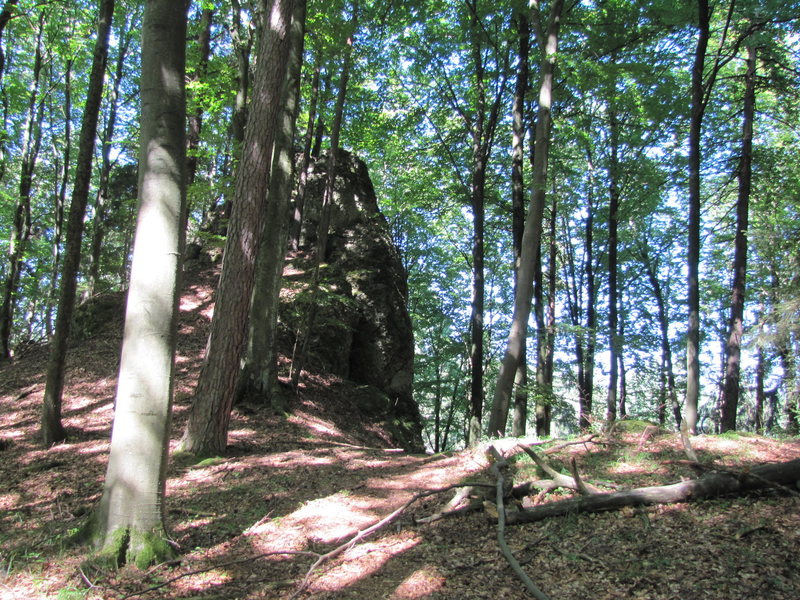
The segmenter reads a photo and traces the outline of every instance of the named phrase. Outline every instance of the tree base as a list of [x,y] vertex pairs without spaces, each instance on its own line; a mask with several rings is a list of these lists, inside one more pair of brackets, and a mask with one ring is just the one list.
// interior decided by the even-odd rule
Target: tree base
[[98,548],[85,563],[87,564],[109,569],[118,569],[126,565],[133,565],[142,570],[159,563],[173,559],[178,554],[168,540],[165,531],[144,531],[129,527],[120,527],[113,531],[105,532],[101,531],[94,517],[89,522],[73,537],[73,542],[91,544]]

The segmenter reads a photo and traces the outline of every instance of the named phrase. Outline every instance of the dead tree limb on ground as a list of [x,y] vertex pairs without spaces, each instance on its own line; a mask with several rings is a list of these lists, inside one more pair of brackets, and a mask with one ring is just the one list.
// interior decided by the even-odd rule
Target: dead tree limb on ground
[[416,494],[400,507],[382,519],[370,526],[358,532],[347,541],[326,553],[318,556],[317,560],[313,563],[289,600],[297,598],[307,587],[315,570],[323,564],[329,561],[355,546],[369,536],[397,520],[409,507],[420,499],[461,487],[481,485],[474,483],[463,483],[461,484],[454,484],[441,488],[423,491]]
[[550,517],[582,512],[598,512],[618,509],[623,507],[695,501],[727,494],[741,494],[753,490],[786,485],[790,489],[800,481],[800,458],[782,463],[772,463],[760,465],[737,472],[727,469],[710,472],[698,478],[669,485],[638,488],[621,492],[597,494],[550,503],[508,514],[505,521],[510,525],[540,521]]
[[530,447],[523,445],[518,445],[545,473],[551,477],[550,484],[546,490],[547,491],[561,487],[575,490],[584,495],[603,493],[600,489],[583,481],[578,473],[574,457],[571,463],[572,477],[558,472],[546,461],[541,457]]
[[549,600],[548,596],[541,591],[525,572],[506,543],[504,531],[505,529],[505,510],[504,506],[505,486],[504,477],[502,473],[502,469],[508,466],[506,459],[498,453],[494,447],[490,446],[488,450],[495,459],[490,469],[496,478],[496,504],[498,516],[497,531],[497,536],[498,544],[504,556],[514,572],[523,583],[531,594],[538,600]]

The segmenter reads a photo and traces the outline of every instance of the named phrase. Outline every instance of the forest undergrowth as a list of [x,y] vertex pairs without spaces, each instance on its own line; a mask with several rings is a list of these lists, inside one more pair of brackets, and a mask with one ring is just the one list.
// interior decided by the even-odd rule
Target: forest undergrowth
[[[322,374],[307,377],[285,415],[274,415],[266,408],[248,403],[233,410],[228,454],[198,462],[187,456],[172,456],[167,485],[167,523],[181,558],[142,572],[130,567],[110,572],[85,565],[87,550],[67,543],[100,497],[109,444],[122,315],[120,308],[103,313],[100,326],[71,348],[64,408],[67,442],[45,449],[39,441],[38,424],[47,355],[46,347],[33,347],[0,373],[0,599],[246,598],[502,598],[529,598],[498,548],[494,521],[481,509],[423,523],[453,497],[455,490],[419,498],[387,526],[349,547],[341,547],[354,536],[405,505],[419,493],[467,482],[494,483],[485,454],[479,450],[417,457],[391,448],[379,426],[363,426],[348,383]],[[506,540],[524,570],[551,600],[646,598],[656,600],[755,598],[794,600],[800,597],[800,498],[771,488],[744,497],[626,509],[591,515],[574,514],[505,529]],[[551,465],[565,473],[573,456],[583,479],[608,491],[675,482],[696,476],[675,433],[633,422],[619,426],[611,433],[546,454]],[[201,361],[213,304],[214,271],[198,271],[188,278],[179,332],[173,447],[180,436]],[[692,438],[700,461],[735,469],[800,458],[800,441],[739,434]],[[534,464],[520,452],[513,467],[515,482],[539,478]],[[526,504],[549,502],[574,494],[566,489],[525,499]],[[333,550],[338,554],[310,570],[319,557]],[[510,455],[514,443],[502,447]]]

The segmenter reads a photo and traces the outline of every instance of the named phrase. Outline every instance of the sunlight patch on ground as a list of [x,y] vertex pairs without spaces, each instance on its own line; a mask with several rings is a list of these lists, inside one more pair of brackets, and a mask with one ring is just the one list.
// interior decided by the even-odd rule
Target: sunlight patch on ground
[[345,466],[348,470],[371,469],[380,469],[389,468],[395,465],[395,461],[375,459],[367,459],[363,460],[355,459],[347,462]]
[[[285,525],[282,519],[269,519],[265,518],[253,525],[243,532],[243,535],[252,537],[252,545],[258,552],[263,553],[282,551],[301,551],[306,548],[307,542],[304,529],[299,525],[293,527]],[[276,559],[284,559],[284,556]]]
[[257,432],[255,430],[247,428],[238,428],[240,429],[230,430],[228,436],[228,443],[229,445],[235,442],[248,439],[252,439],[253,437],[257,436]]
[[206,572],[197,574],[187,578],[183,581],[181,587],[184,594],[192,594],[207,593],[216,586],[220,586],[231,581],[231,577],[225,570],[215,569]]
[[288,466],[318,466],[331,465],[337,462],[333,457],[316,454],[300,450],[296,450],[283,453],[276,457],[276,459],[269,462],[268,465],[279,465],[284,468]]
[[291,515],[291,519],[309,529],[310,538],[321,543],[334,543],[353,535],[359,530],[367,527],[376,521],[376,516],[370,512],[365,514],[353,507],[350,498],[341,493],[322,498],[306,503]]
[[17,503],[21,502],[21,494],[17,493],[8,493],[4,494],[0,494],[0,510],[10,510],[15,507]]
[[624,474],[639,474],[642,472],[643,468],[642,464],[633,464],[625,461],[621,461],[609,467],[609,473]]
[[390,598],[405,599],[411,599],[422,598],[431,594],[439,590],[444,586],[446,579],[435,566],[427,566],[414,572],[401,583]]
[[81,455],[93,455],[102,454],[108,451],[110,444],[109,440],[102,439],[91,442],[85,442],[78,444],[73,444],[68,447],[63,448],[64,451]]
[[412,532],[404,532],[399,534],[385,537],[375,541],[363,543],[347,551],[343,556],[343,560],[324,573],[323,577],[311,584],[310,589],[314,591],[324,591],[333,592],[340,591],[375,573],[394,557],[416,546],[422,539]]
[[344,437],[344,434],[339,429],[329,422],[312,416],[302,411],[295,411],[295,413],[286,420],[290,423],[305,427],[317,433],[339,437]]

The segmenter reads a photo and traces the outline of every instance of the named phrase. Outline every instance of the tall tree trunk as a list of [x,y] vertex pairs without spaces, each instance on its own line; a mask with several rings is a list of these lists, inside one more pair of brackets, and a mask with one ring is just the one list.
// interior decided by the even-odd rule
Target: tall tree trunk
[[[517,273],[522,255],[522,238],[525,227],[525,186],[524,175],[525,153],[523,148],[525,140],[525,97],[528,91],[528,78],[531,34],[527,15],[523,9],[516,13],[517,35],[519,43],[516,87],[514,91],[514,102],[511,112],[512,137],[511,181],[512,229],[514,248],[514,289],[517,285]],[[514,415],[511,421],[511,434],[517,437],[524,437],[528,423],[528,366],[526,340],[523,340],[521,353],[514,381]]]
[[656,268],[649,256],[646,242],[641,245],[642,259],[655,298],[657,309],[660,334],[661,351],[666,388],[669,401],[676,423],[676,427],[680,429],[681,421],[681,414],[678,399],[673,366],[672,353],[669,337],[669,317],[661,284],[656,272]]
[[700,240],[701,218],[700,211],[701,197],[700,182],[701,150],[700,146],[702,124],[705,106],[703,77],[706,53],[710,31],[710,20],[708,0],[698,0],[698,26],[699,30],[691,78],[691,113],[689,137],[689,211],[687,228],[688,236],[687,259],[688,317],[687,344],[687,379],[684,414],[689,432],[696,433],[697,415],[700,393],[700,307],[699,284]]
[[[57,301],[58,291],[57,282],[61,264],[61,255],[65,206],[70,170],[72,143],[72,87],[71,83],[72,75],[73,59],[69,58],[66,62],[64,77],[64,104],[63,111],[65,116],[63,166],[57,191],[55,195],[55,200],[53,224],[52,259],[51,279],[48,305],[45,319],[46,323],[47,338],[51,339],[53,332],[52,311]],[[55,151],[55,141],[53,145]]]
[[236,390],[240,360],[243,353],[257,256],[259,248],[270,180],[274,136],[281,108],[282,93],[287,67],[290,23],[294,0],[263,0],[264,29],[261,35],[251,106],[240,163],[237,172],[234,202],[225,245],[223,266],[218,287],[207,352],[195,393],[194,401],[181,445],[183,450],[200,455],[219,455],[225,451],[231,410]]
[[39,18],[32,77],[29,92],[29,100],[24,132],[24,140],[21,154],[20,177],[16,207],[14,211],[13,225],[9,247],[9,263],[2,304],[0,308],[0,362],[11,358],[10,340],[13,328],[15,308],[20,277],[31,232],[31,193],[33,176],[41,144],[41,126],[43,118],[43,103],[39,101],[41,70],[43,65],[42,40],[45,14],[41,12]]
[[[477,34],[479,24],[475,0],[466,2],[470,11],[471,53],[473,62],[476,102],[474,118],[471,128],[472,143],[471,154],[470,202],[473,224],[472,255],[472,289],[470,323],[470,405],[468,439],[468,446],[476,446],[480,439],[484,399],[483,379],[484,373],[484,327],[485,295],[484,242],[485,218],[485,186],[487,162],[488,158],[483,151],[484,140],[487,127],[485,110],[486,106],[485,72],[481,47]],[[505,420],[502,424],[492,421],[490,425],[490,434],[505,428]]]
[[533,304],[534,319],[536,327],[535,380],[535,418],[537,435],[539,435],[546,417],[545,412],[548,400],[544,374],[546,339],[543,282],[541,243],[537,253],[534,277]]
[[739,400],[741,349],[743,327],[747,257],[747,235],[749,216],[749,201],[752,177],[752,161],[753,123],[755,111],[756,47],[749,44],[745,85],[741,154],[739,168],[739,181],[736,211],[736,229],[735,233],[731,309],[729,328],[726,346],[726,361],[720,426],[722,432],[736,429],[736,418]]
[[545,404],[541,415],[537,415],[537,436],[549,436],[551,432],[554,368],[555,339],[556,329],[556,301],[555,303],[557,280],[557,244],[556,237],[557,197],[553,192],[551,200],[549,251],[547,315],[545,334],[546,339],[542,349],[542,359],[543,365],[541,386],[546,391],[548,400]]
[[[783,372],[783,382],[785,398],[784,411],[786,415],[786,431],[791,435],[797,435],[800,430],[800,382],[797,376],[797,364],[796,355],[792,352],[790,340],[784,339],[779,342],[778,351]],[[777,390],[773,397],[773,402],[776,406],[772,409],[773,421],[777,421]]]
[[[625,320],[625,312],[623,308],[620,312],[618,335],[618,343],[617,352],[619,383],[618,406],[618,415],[621,420],[627,417],[627,371],[624,358]],[[621,294],[617,306],[621,306],[622,299]]]
[[[553,75],[558,42],[558,34],[563,6],[563,0],[554,0],[550,13],[541,66],[541,77],[535,139],[531,198],[525,223],[520,264],[518,271],[512,322],[493,397],[492,432],[504,427],[505,415],[494,413],[508,406],[515,375],[522,354],[531,306],[536,257],[541,239],[551,122],[551,112],[553,88]],[[534,23],[539,23],[538,2],[534,2],[536,13],[533,17]]]
[[[204,8],[201,13],[199,23],[199,32],[197,38],[197,44],[199,52],[198,64],[192,77],[192,82],[199,82],[206,78],[207,74],[211,48],[211,34],[214,12],[214,8]],[[187,150],[187,186],[192,184],[195,180],[199,159],[198,154],[202,129],[203,113],[202,104],[198,102],[192,114],[188,117]]]
[[[248,25],[243,22],[241,0],[231,0],[232,17],[229,32],[233,45],[233,49],[236,59],[236,91],[234,99],[231,123],[232,155],[230,163],[232,168],[238,173],[240,159],[245,141],[245,129],[248,122],[248,103],[250,92],[250,60],[253,43],[253,35]],[[230,193],[224,193],[220,204],[215,200],[206,217],[204,228],[212,233],[220,235],[226,235],[226,230],[232,211],[232,201]],[[264,0],[259,1],[262,5]]]
[[[585,229],[586,261],[585,267],[587,286],[587,314],[586,323],[587,339],[585,352],[581,364],[583,368],[583,387],[579,389],[579,426],[581,430],[588,430],[591,424],[594,384],[595,350],[596,344],[596,283],[594,267],[594,217],[593,184],[590,180],[590,189],[587,205],[587,219]],[[589,173],[593,174],[593,167],[591,157],[589,155]]]
[[232,12],[232,24],[230,32],[236,57],[237,77],[237,86],[233,109],[233,115],[231,128],[234,145],[233,156],[239,157],[242,144],[245,140],[245,129],[248,119],[248,101],[250,82],[250,58],[253,41],[252,35],[247,31],[247,26],[242,24],[242,9],[240,0],[231,0]]
[[46,447],[67,437],[61,422],[61,410],[64,382],[66,354],[76,295],[78,269],[80,261],[83,227],[92,173],[92,162],[102,97],[109,37],[114,10],[115,0],[102,0],[99,9],[97,33],[86,101],[80,134],[75,178],[66,232],[66,243],[54,337],[51,341],[41,419],[41,436]]
[[117,35],[119,40],[114,72],[109,95],[105,126],[100,140],[101,148],[101,161],[98,188],[95,200],[92,233],[90,245],[89,264],[86,280],[86,288],[84,294],[87,298],[96,292],[99,280],[102,250],[106,227],[105,223],[109,193],[109,185],[112,166],[111,154],[117,117],[120,87],[124,76],[124,67],[132,36],[130,29],[131,25],[126,19]]
[[297,387],[308,353],[308,349],[316,321],[317,311],[316,297],[319,292],[321,266],[326,259],[331,214],[335,187],[337,154],[339,150],[339,141],[352,59],[354,37],[357,29],[359,4],[358,0],[353,0],[349,35],[346,40],[341,74],[331,129],[330,147],[326,165],[326,180],[323,194],[317,233],[314,268],[311,285],[311,292],[314,299],[310,304],[299,354],[293,356],[291,370],[291,381],[293,386]]
[[100,554],[113,564],[132,563],[141,569],[173,555],[164,524],[166,472],[173,387],[174,361],[186,205],[185,182],[185,40],[187,1],[147,0],[142,28],[141,89],[141,123],[139,169],[139,208],[128,298],[109,459],[102,498],[89,521],[85,534],[100,550]]
[[309,102],[308,120],[305,133],[303,153],[299,173],[297,190],[293,210],[289,238],[289,249],[296,253],[299,249],[304,210],[306,186],[311,155],[317,107],[320,93],[320,75],[319,56],[317,54],[312,81],[311,96]]
[[261,394],[277,412],[284,408],[278,388],[277,367],[277,330],[279,299],[284,261],[287,246],[288,212],[291,194],[294,159],[293,141],[299,104],[300,78],[304,43],[306,1],[295,1],[290,34],[290,47],[284,92],[283,109],[274,143],[272,171],[265,222],[257,259],[254,287],[249,319],[249,332],[246,356],[240,379],[240,395],[250,388]]
[[13,12],[18,4],[19,0],[6,0],[0,13],[0,85],[2,85],[5,67],[5,54],[3,46],[3,36],[6,27],[9,21],[13,16]]
[[764,387],[765,371],[765,362],[763,350],[759,345],[756,352],[756,380],[755,401],[753,425],[756,433],[763,434],[763,420],[765,393]]
[[617,418],[618,356],[619,351],[618,340],[618,217],[620,197],[618,179],[619,174],[618,143],[619,125],[613,99],[609,108],[610,160],[608,170],[609,185],[608,260],[608,297],[609,309],[608,324],[609,346],[609,377],[607,393],[606,414],[606,427],[610,427]]
[[[468,445],[473,446],[479,444],[481,433],[481,420],[483,412],[484,391],[483,386],[485,277],[484,270],[484,235],[485,217],[484,198],[486,164],[476,149],[475,141],[473,141],[473,161],[470,199],[473,221],[472,266],[472,295],[470,321],[470,412]],[[490,424],[490,433],[494,435],[505,429],[505,421]]]

